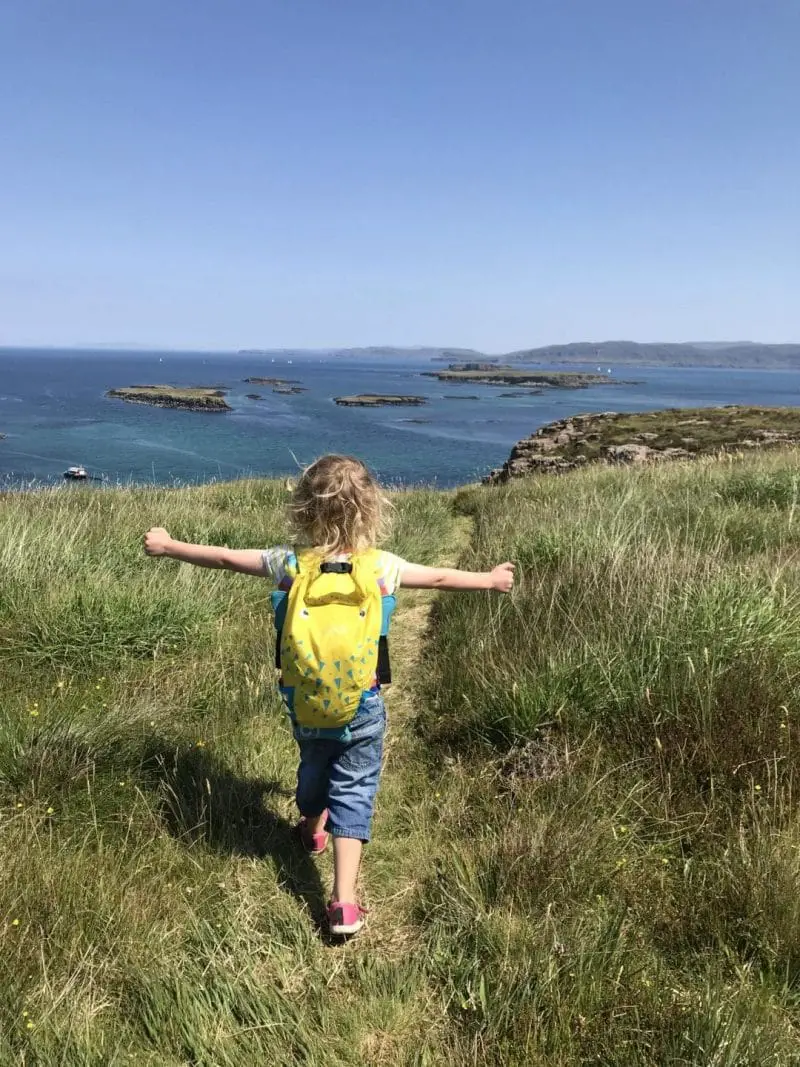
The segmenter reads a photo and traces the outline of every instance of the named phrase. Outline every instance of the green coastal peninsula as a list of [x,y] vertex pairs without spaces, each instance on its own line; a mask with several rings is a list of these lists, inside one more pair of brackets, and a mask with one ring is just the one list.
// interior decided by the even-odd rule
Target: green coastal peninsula
[[203,412],[227,412],[233,410],[225,399],[224,389],[209,387],[175,387],[167,385],[138,385],[129,387],[111,389],[107,391],[106,396],[123,400],[130,403],[139,403],[153,406]]
[[800,407],[771,408],[731,405],[722,407],[673,409],[630,413],[607,412],[578,414],[540,427],[532,435],[517,442],[504,466],[491,472],[484,481],[490,484],[502,483],[521,476],[542,473],[565,473],[586,464],[640,465],[673,460],[693,460],[701,456],[735,452],[744,452],[800,443]]

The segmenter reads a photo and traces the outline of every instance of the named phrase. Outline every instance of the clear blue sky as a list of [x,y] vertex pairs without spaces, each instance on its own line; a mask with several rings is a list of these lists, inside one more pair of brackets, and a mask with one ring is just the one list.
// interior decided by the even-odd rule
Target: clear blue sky
[[800,5],[794,0],[219,0],[0,0],[0,344],[134,342],[205,348],[449,343],[494,351],[567,340],[800,339]]

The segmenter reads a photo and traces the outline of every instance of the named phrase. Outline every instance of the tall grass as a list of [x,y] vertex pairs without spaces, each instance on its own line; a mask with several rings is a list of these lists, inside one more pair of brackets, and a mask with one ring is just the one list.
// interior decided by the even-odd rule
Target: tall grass
[[[0,680],[0,1063],[29,1065],[190,1064],[215,1065],[360,1063],[362,1047],[418,995],[415,964],[390,977],[386,986],[369,959],[352,974],[348,956],[334,964],[317,927],[329,876],[301,853],[292,834],[295,752],[274,692],[273,647],[266,582],[145,558],[142,532],[155,523],[186,539],[253,548],[285,541],[284,488],[264,481],[182,490],[53,491],[5,496],[0,507]],[[423,491],[397,495],[393,549],[432,562],[453,523],[447,496]],[[331,992],[331,965],[343,973]]]
[[502,491],[464,490],[456,503],[475,520],[475,537],[466,564],[479,568],[508,557],[520,566],[518,592],[509,600],[446,599],[438,605],[425,689],[429,709],[421,724],[429,743],[449,753],[465,794],[448,831],[470,835],[429,881],[419,914],[450,990],[459,1054],[470,1062],[744,1064],[797,1062],[800,935],[796,752],[800,706],[800,591],[797,456],[785,455],[636,472],[593,470],[560,480],[515,483]]
[[274,694],[268,586],[258,580],[144,558],[140,536],[155,523],[183,538],[252,547],[285,539],[283,486],[257,481],[180,490],[52,491],[4,496],[0,509],[0,1064],[44,1067],[306,1065],[749,1065],[797,1063],[800,965],[800,837],[794,755],[798,740],[798,464],[793,452],[641,471],[591,470],[494,489],[399,493],[392,549],[422,564],[448,560],[468,523],[473,532],[460,564],[479,569],[511,557],[519,566],[515,594],[442,596],[424,628],[424,598],[406,598],[392,639],[402,686],[390,694],[390,753],[363,885],[373,910],[364,936],[344,948],[328,946],[318,926],[331,868],[300,853],[292,836],[295,751]]

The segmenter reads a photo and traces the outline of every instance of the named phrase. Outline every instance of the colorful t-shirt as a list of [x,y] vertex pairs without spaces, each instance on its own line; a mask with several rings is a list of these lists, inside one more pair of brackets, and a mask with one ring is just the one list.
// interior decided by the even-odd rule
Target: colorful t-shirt
[[[286,589],[291,585],[292,577],[296,572],[297,563],[294,546],[280,545],[262,551],[262,560],[266,575],[271,578],[277,587]],[[383,595],[394,595],[400,584],[403,571],[409,564],[400,557],[390,552],[379,550],[377,561],[377,579]],[[330,557],[331,561],[345,561],[349,559],[349,554],[338,554]]]

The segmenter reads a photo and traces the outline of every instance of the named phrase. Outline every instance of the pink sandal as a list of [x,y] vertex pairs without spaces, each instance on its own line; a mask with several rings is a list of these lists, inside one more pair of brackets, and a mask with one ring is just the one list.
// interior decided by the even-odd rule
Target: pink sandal
[[[307,823],[307,819],[304,815],[297,824],[296,829],[299,835],[304,848],[310,855],[315,856],[322,854],[325,850],[328,844],[330,833],[323,831],[312,834],[308,832]],[[327,819],[327,810],[322,813]]]

